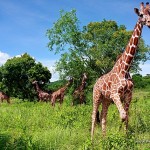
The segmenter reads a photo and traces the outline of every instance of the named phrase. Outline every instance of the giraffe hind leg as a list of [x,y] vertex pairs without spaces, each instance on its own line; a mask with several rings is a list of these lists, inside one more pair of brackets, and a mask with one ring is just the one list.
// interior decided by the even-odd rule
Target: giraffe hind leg
[[98,115],[98,110],[100,103],[99,95],[98,97],[96,94],[96,98],[94,95],[93,98],[93,108],[92,117],[92,121],[91,134],[91,140],[92,140],[94,133],[95,124],[97,120],[100,120],[98,118],[100,117],[96,115]]

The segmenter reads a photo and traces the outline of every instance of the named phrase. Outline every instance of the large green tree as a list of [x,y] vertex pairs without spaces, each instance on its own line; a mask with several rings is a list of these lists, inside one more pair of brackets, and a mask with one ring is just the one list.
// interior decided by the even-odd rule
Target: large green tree
[[49,70],[45,67],[44,68],[40,62],[36,63],[34,59],[29,55],[25,53],[19,57],[14,57],[8,60],[7,61],[4,65],[0,67],[0,89],[12,96],[18,97],[24,99],[26,98],[31,99],[34,97],[34,91],[35,91],[33,86],[32,83],[33,80],[42,81],[45,83],[49,82],[50,77],[51,79],[51,74]]
[[[60,74],[62,78],[69,76],[74,76],[77,80],[83,72],[87,72],[90,78],[94,80],[101,75],[110,71],[114,64],[118,55],[119,55],[123,52],[132,33],[132,31],[127,31],[125,25],[119,25],[114,21],[110,21],[104,20],[101,22],[90,22],[87,26],[79,27],[79,21],[76,15],[76,11],[72,10],[71,12],[60,11],[60,18],[55,22],[53,27],[47,30],[47,35],[49,39],[48,46],[50,50],[61,54],[60,58],[56,64],[56,69]],[[137,52],[131,70],[133,72],[137,72],[140,70],[139,65],[141,61],[144,62],[149,58],[150,51],[150,47],[145,44],[143,39],[141,38]]]

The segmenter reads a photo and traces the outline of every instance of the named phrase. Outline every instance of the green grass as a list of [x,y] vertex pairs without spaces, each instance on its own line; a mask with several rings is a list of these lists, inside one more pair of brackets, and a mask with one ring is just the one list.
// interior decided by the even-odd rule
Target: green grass
[[24,102],[20,102],[20,100],[14,99],[12,100],[12,104],[2,103],[0,106],[0,149],[3,150],[131,150],[139,150],[146,150],[150,149],[150,113],[149,109],[150,105],[149,91],[136,91],[133,98],[130,109],[129,127],[129,131],[127,135],[124,132],[123,127],[119,129],[121,123],[119,118],[119,114],[117,110],[115,105],[111,105],[109,109],[108,115],[107,128],[107,136],[103,139],[101,133],[101,128],[97,125],[95,129],[94,141],[91,144],[90,135],[91,121],[92,105],[75,106],[75,107],[70,106],[70,102],[69,97],[66,97],[64,102],[61,107],[57,103],[55,109],[51,107],[50,103],[40,103]]

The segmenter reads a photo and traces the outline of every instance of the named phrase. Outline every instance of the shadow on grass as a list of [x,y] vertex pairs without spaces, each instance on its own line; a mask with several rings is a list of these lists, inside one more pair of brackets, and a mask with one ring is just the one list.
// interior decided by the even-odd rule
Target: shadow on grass
[[11,149],[16,150],[14,149],[21,150],[26,150],[30,149],[30,150],[34,149],[38,149],[39,147],[38,145],[34,145],[32,142],[32,138],[31,137],[29,138],[24,137],[20,137],[16,139],[13,139],[10,135],[4,134],[0,134],[0,150],[13,150]]
[[1,150],[6,149],[7,149],[8,144],[10,141],[11,140],[11,136],[4,134],[0,134],[0,146]]

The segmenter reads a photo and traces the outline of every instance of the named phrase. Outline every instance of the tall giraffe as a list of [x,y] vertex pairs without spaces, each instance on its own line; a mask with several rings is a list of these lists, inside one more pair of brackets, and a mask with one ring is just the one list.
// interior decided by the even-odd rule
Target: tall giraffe
[[74,93],[73,94],[73,100],[72,105],[74,105],[74,101],[79,98],[80,102],[80,104],[86,103],[85,99],[84,90],[86,85],[87,75],[85,72],[82,77],[81,85],[75,89]]
[[46,101],[46,102],[50,101],[51,97],[52,96],[48,93],[43,91],[39,88],[38,81],[37,82],[36,80],[31,83],[34,84],[36,87],[36,89],[38,93],[39,101],[41,102],[42,101]]
[[[129,74],[130,67],[132,63],[134,57],[136,53],[137,46],[142,32],[143,25],[147,25],[150,29],[150,6],[148,2],[146,3],[146,7],[144,7],[144,3],[142,2],[140,6],[140,10],[136,8],[134,8],[135,13],[139,16],[138,20],[135,26],[133,33],[125,50],[116,62],[112,70],[108,73],[100,77],[95,84],[93,90],[93,107],[92,118],[91,139],[93,136],[94,132],[94,128],[98,111],[99,105],[102,104],[101,118],[100,118],[102,129],[102,134],[105,135],[106,133],[106,120],[108,108],[112,100],[115,103],[119,111],[120,115],[120,117],[125,124],[125,131],[128,127],[128,115],[129,107],[132,97],[133,82]],[[124,107],[122,103],[122,102],[124,102]]]
[[65,86],[52,93],[51,98],[51,102],[52,106],[55,106],[55,103],[58,98],[61,105],[63,102],[64,97],[65,93],[66,90],[71,83],[72,83],[73,79],[71,78]]

